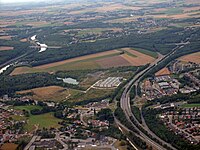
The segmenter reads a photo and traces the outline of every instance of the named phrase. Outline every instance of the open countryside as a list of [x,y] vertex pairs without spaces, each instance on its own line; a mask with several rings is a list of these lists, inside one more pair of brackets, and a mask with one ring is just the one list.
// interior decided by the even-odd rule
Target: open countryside
[[157,56],[156,55],[156,53],[150,52],[146,51],[148,50],[143,50],[141,53],[139,49],[137,51],[131,48],[124,48],[117,50],[113,50],[105,52],[94,54],[83,56],[66,60],[54,63],[52,63],[35,67],[29,68],[31,67],[18,67],[10,74],[13,75],[28,73],[39,72],[44,72],[44,71],[52,73],[53,72],[61,70],[77,70],[90,69],[107,68],[123,66],[139,66],[147,64],[152,62],[156,59],[149,55]]
[[70,94],[68,90],[63,88],[64,87],[54,86],[48,86],[50,87],[37,88],[29,90],[27,90],[18,92],[16,93],[21,94],[31,93],[33,94],[33,98],[37,100],[47,101],[50,100],[57,101],[61,101],[65,99],[66,99],[66,97]]
[[44,0],[34,0],[18,3],[26,0],[0,0],[0,137],[0,150],[38,150],[42,149],[79,150],[200,150],[200,71],[200,0],[119,0],[115,1],[107,0],[58,0],[54,1]]

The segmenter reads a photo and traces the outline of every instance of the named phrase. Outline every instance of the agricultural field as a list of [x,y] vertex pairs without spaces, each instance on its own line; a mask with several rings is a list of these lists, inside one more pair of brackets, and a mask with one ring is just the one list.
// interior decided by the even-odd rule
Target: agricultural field
[[12,47],[5,46],[0,46],[0,51],[7,51],[15,49]]
[[12,36],[8,36],[4,35],[6,36],[0,36],[0,40],[11,40]]
[[171,73],[167,67],[164,68],[155,73],[155,76],[170,75]]
[[[39,128],[37,129],[48,128],[52,128],[50,127],[57,128],[61,126],[57,123],[61,121],[61,119],[55,118],[53,114],[54,113],[48,113],[37,115],[31,115],[30,111],[36,109],[42,109],[42,107],[37,105],[38,106],[34,105],[27,105],[25,106],[15,106],[14,109],[19,110],[23,110],[21,111],[25,110],[28,111],[30,115],[27,117],[16,116],[12,116],[13,119],[16,120],[27,120],[28,124],[25,124],[24,129],[25,131],[32,132],[34,129]],[[44,121],[46,119],[49,121]]]
[[[94,99],[102,97],[105,97],[112,93],[115,90],[105,90],[91,89],[86,92],[84,91],[72,89],[65,89],[61,87],[51,88],[53,87],[41,87],[43,88],[39,88],[28,90],[17,92],[17,94],[27,94],[31,92],[34,95],[28,97],[32,98],[36,100],[43,101],[50,101],[59,102],[63,101],[72,102],[77,102],[86,100],[90,99]],[[25,107],[21,106],[23,107],[18,106],[20,107],[16,107],[16,109],[23,110],[23,109],[29,111],[36,108],[31,106],[30,108],[26,106]]]
[[65,100],[66,98],[67,97],[71,95],[69,90],[62,87],[56,86],[47,86],[49,87],[34,88],[36,89],[27,90],[16,92],[18,94],[25,94],[30,93],[33,95],[29,97],[31,97],[36,100],[43,101],[53,101],[57,102]]
[[184,56],[183,56],[177,60],[180,60],[184,62],[193,62],[199,64],[200,64],[200,52],[196,52],[198,53],[194,53]]
[[96,99],[100,99],[106,97],[107,97],[113,93],[115,91],[112,89],[108,89],[104,90],[100,89],[91,89],[85,93],[83,92],[78,92],[72,96],[68,97],[67,101],[73,102],[77,103],[75,102],[82,102],[86,100]]
[[16,150],[16,149],[18,145],[13,143],[7,143],[3,144],[0,148],[2,150]]
[[44,72],[55,73],[56,71],[63,70],[84,70],[91,69],[110,68],[114,67],[131,66],[140,66],[145,65],[154,61],[157,56],[156,52],[151,52],[147,50],[141,50],[141,52],[140,53],[140,49],[135,50],[131,48],[121,48],[123,49],[113,50],[109,51],[100,53],[93,54],[79,57],[58,62],[39,66],[30,68],[31,67],[18,67],[10,74],[13,75],[28,73],[39,72]]

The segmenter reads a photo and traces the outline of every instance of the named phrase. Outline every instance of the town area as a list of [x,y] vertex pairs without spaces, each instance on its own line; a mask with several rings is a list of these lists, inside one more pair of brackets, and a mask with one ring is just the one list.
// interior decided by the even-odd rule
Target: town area
[[[35,100],[30,99],[26,97],[15,98],[11,98],[6,95],[0,99],[0,113],[2,114],[0,117],[0,143],[3,148],[5,145],[14,144],[19,147],[20,144],[25,144],[25,150],[32,150],[40,148],[51,149],[55,148],[64,149],[75,149],[92,148],[94,147],[98,149],[109,149],[116,150],[115,144],[118,140],[105,134],[109,128],[113,128],[113,124],[114,120],[112,112],[109,108],[109,100],[103,100],[99,102],[93,102],[88,104],[84,106],[70,107],[62,106],[59,104],[52,102],[39,102]],[[47,123],[43,123],[43,117],[49,117],[50,124]],[[26,138],[26,143],[18,142]],[[37,119],[35,122],[33,118]]]
[[199,90],[200,84],[199,73],[200,69],[200,65],[195,63],[185,63],[178,61],[173,61],[168,67],[164,68],[155,74],[155,75],[156,76],[147,78],[141,85],[141,91],[144,97],[148,100],[152,100],[156,98],[160,98],[165,96],[169,96],[177,94],[178,92],[183,93],[191,93]]

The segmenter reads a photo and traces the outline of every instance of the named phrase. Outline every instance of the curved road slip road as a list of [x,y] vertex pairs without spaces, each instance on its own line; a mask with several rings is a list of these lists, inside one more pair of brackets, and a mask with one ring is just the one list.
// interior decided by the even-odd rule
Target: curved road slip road
[[[158,57],[158,59],[152,63],[147,68],[140,72],[136,75],[133,78],[130,82],[125,85],[125,89],[122,94],[120,102],[120,106],[123,110],[125,114],[128,121],[132,123],[133,127],[137,129],[142,137],[146,140],[145,141],[149,143],[154,147],[159,150],[163,150],[167,149],[165,148],[161,145],[157,143],[151,139],[139,129],[134,125],[130,119],[131,115],[135,121],[136,121],[137,125],[142,127],[145,130],[154,138],[161,142],[162,144],[166,144],[169,147],[174,150],[177,150],[172,145],[166,142],[161,139],[150,130],[149,129],[147,126],[143,127],[137,120],[133,114],[131,110],[130,99],[130,89],[132,85],[136,85],[137,86],[140,81],[141,78],[154,68],[154,66],[156,66],[164,61],[174,54],[176,51],[184,47],[184,44],[176,46],[168,55]],[[136,94],[137,96],[137,93]]]

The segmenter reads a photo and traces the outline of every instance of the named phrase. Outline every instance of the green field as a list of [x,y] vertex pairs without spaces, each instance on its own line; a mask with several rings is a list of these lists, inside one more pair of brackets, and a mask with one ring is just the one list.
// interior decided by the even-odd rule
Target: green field
[[[26,118],[27,117],[15,116],[15,115],[11,117],[15,120],[27,120],[27,124],[24,126],[24,130],[30,132],[34,130],[34,128],[35,130],[37,125],[39,129],[46,128],[52,128],[50,127],[57,128],[61,126],[57,123],[63,120],[54,117],[53,113],[44,113],[46,114],[36,115],[31,115],[30,113],[30,116]],[[32,105],[29,105],[25,106],[15,106],[14,109],[19,110],[25,110],[30,112],[31,110],[36,109],[40,109],[43,107],[39,106]]]
[[79,91],[79,92],[76,90],[77,91],[73,90],[73,95],[70,96],[68,100],[68,101],[75,102],[84,101],[86,100],[99,98],[107,96],[111,94],[114,90],[112,89],[105,89],[107,90],[103,89],[91,89],[86,93],[84,93]]
[[29,122],[25,125],[24,129],[29,132],[32,131],[36,128],[37,125],[39,129],[46,128],[57,128],[61,126],[57,123],[63,120],[54,117],[53,113],[45,113],[47,114],[35,115],[31,115],[28,119],[27,121]]
[[97,57],[93,58],[86,59],[68,63],[61,65],[53,67],[48,67],[50,68],[40,70],[40,71],[38,69],[38,72],[45,72],[53,71],[56,72],[54,71],[66,70],[64,71],[73,70],[82,70],[95,69],[99,69],[101,68],[100,65],[95,62],[95,60],[106,58],[112,57],[115,56],[120,55],[120,53],[115,53],[117,54],[113,54],[102,56]]
[[179,14],[183,13],[183,10],[179,8],[169,8],[168,10],[160,12],[163,13],[164,13],[168,15],[172,15]]
[[12,119],[16,121],[19,121],[26,120],[26,117],[25,116],[13,115],[12,114]]
[[92,28],[88,29],[81,30],[78,32],[78,36],[81,36],[89,34],[100,34],[105,31],[112,30],[114,29],[111,28]]
[[[95,69],[99,69],[101,68],[99,64],[96,62],[95,61],[99,59],[107,58],[115,56],[120,55],[120,50],[118,53],[105,55],[103,56],[99,56],[92,58],[85,59],[83,60],[79,60],[72,62],[67,63],[60,65],[52,67],[49,64],[49,67],[45,69],[39,69],[32,67],[18,67],[21,68],[20,74],[21,73],[28,73],[45,72],[54,72],[62,70],[62,71],[77,70],[82,70]],[[131,55],[133,55],[132,53]]]
[[37,109],[42,109],[42,107],[37,105],[27,105],[25,106],[15,106],[14,109],[19,110],[25,110],[29,112],[32,110]]
[[157,58],[158,56],[159,55],[155,52],[147,50],[140,48],[132,48],[132,49],[142,53],[150,56],[154,58]]
[[200,104],[184,104],[180,107],[187,108],[196,107],[200,107]]
[[[51,64],[49,64],[49,67],[44,69],[39,69],[35,67],[18,67],[21,69],[19,70],[18,69],[14,70],[14,72],[21,74],[22,73],[28,73],[45,72],[54,72],[62,70],[62,71],[79,70],[97,69],[99,69],[102,67],[95,61],[97,60],[105,58],[107,58],[120,55],[121,53],[122,52],[123,52],[132,57],[137,57],[137,56],[129,52],[122,49],[117,49],[119,52],[112,54],[108,54],[103,56],[99,56],[91,58],[87,58],[82,60],[77,60],[73,62],[69,62],[61,65],[51,67]],[[146,55],[148,55],[154,58],[157,58],[158,56],[156,52],[151,51],[139,48],[132,48],[132,49],[137,51]]]

